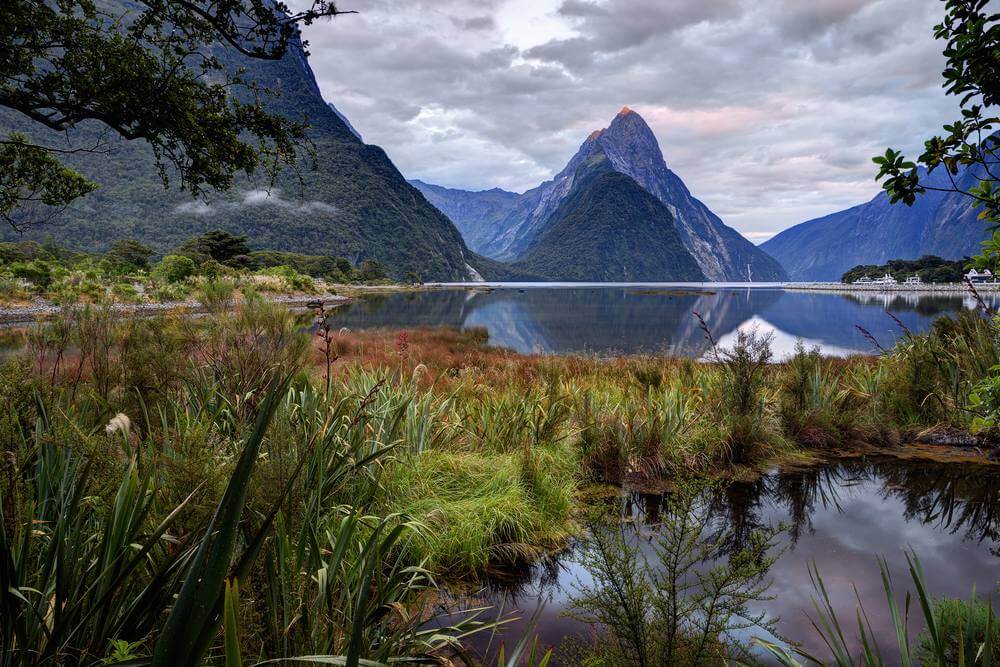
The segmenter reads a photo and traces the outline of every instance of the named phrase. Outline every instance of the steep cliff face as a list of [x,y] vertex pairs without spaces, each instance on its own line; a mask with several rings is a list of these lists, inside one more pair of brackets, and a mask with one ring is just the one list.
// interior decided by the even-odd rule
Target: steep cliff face
[[680,178],[667,167],[655,135],[638,113],[624,107],[606,129],[595,131],[587,138],[565,168],[552,179],[506,203],[507,209],[482,220],[475,237],[465,236],[475,251],[500,260],[513,261],[525,258],[558,207],[574,188],[574,180],[581,164],[597,153],[605,156],[613,170],[628,176],[667,207],[682,241],[708,280],[766,281],[786,279],[786,275],[780,264],[725,224],[689,191]]
[[[979,253],[981,241],[987,237],[985,225],[977,219],[978,212],[970,206],[971,199],[955,193],[929,191],[917,199],[912,208],[902,204],[892,205],[883,192],[867,203],[794,226],[777,235],[760,246],[781,262],[793,280],[839,280],[843,273],[855,266],[863,264],[879,265],[893,259],[913,259],[926,255],[935,255],[948,259],[958,259]],[[941,169],[928,176],[922,173],[922,180],[935,187],[951,187],[950,179]],[[979,180],[976,172],[962,172],[956,178],[956,186],[967,190]]]
[[[150,244],[159,251],[166,251],[192,235],[218,228],[248,236],[253,247],[341,256],[357,261],[370,258],[384,263],[397,278],[412,272],[425,279],[464,280],[471,276],[467,266],[478,263],[451,222],[406,181],[381,148],[365,144],[340,114],[322,98],[301,46],[294,43],[282,61],[268,62],[248,59],[220,46],[217,52],[228,66],[246,68],[246,77],[280,94],[271,103],[273,111],[298,120],[305,118],[311,126],[309,134],[315,148],[315,163],[306,155],[296,170],[286,170],[273,185],[262,179],[240,181],[232,191],[197,201],[174,189],[165,191],[157,173],[151,149],[143,142],[122,142],[111,155],[79,154],[65,159],[101,185],[99,190],[77,201],[55,224],[42,226],[26,234],[31,239],[52,235],[58,242],[86,250],[106,250],[117,238],[132,237]],[[0,125],[25,132],[48,142],[57,137],[13,111],[0,110]],[[82,141],[101,130],[97,125],[82,126],[77,134]],[[10,229],[0,228],[1,239],[20,238]]]
[[602,152],[595,152],[578,167],[573,176],[574,187],[550,217],[523,260],[514,265],[526,271],[562,281],[703,281],[705,276],[682,242],[670,213],[664,205],[629,176],[614,170],[609,159]]

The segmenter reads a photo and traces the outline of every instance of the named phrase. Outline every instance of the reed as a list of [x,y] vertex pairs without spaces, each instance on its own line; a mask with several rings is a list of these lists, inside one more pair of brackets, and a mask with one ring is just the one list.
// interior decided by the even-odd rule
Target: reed
[[[996,324],[973,316],[936,324],[927,335],[907,334],[899,346],[876,359],[829,360],[803,348],[786,363],[772,363],[769,339],[747,333],[703,363],[660,357],[528,357],[486,346],[481,332],[411,329],[404,340],[391,331],[308,334],[309,320],[253,297],[203,318],[125,319],[100,306],[81,307],[31,332],[25,357],[2,366],[0,400],[13,409],[0,414],[1,461],[0,632],[5,665],[68,661],[93,664],[111,658],[181,662],[334,657],[344,664],[461,656],[463,637],[491,625],[482,612],[428,634],[422,623],[436,613],[432,596],[441,579],[474,578],[495,566],[526,563],[580,535],[586,485],[655,486],[679,477],[739,475],[843,447],[877,447],[918,426],[983,424],[993,406],[982,384],[999,362]],[[528,657],[530,639],[515,653]]]
[[[897,591],[884,558],[878,559],[887,606],[885,613],[891,621],[900,665],[907,666],[915,664],[963,667],[983,666],[990,667],[993,663],[993,654],[1000,642],[1000,637],[996,631],[992,604],[979,602],[974,589],[967,605],[944,600],[934,601],[927,592],[926,577],[917,554],[911,549],[906,554],[910,577],[925,628],[917,644],[911,639],[908,626],[912,594],[907,592],[903,609],[897,604]],[[849,621],[839,618],[830,600],[828,588],[814,562],[810,567],[810,574],[815,592],[813,625],[832,658],[832,662],[800,647],[788,648],[776,643],[759,639],[754,640],[785,667],[800,667],[804,664],[877,667],[885,665],[879,636],[873,631],[869,613],[859,601],[856,618]]]

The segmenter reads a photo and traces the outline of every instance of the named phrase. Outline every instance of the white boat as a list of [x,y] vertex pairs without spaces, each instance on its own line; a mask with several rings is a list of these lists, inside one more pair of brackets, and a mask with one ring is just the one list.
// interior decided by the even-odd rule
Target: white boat
[[874,281],[873,280],[874,284],[883,285],[895,285],[899,282],[892,276],[887,273],[884,276]]

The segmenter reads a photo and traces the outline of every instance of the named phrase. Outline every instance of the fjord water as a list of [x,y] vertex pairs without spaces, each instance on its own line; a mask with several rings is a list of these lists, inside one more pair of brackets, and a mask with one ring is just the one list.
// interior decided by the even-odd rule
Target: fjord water
[[[770,571],[772,599],[757,608],[778,619],[777,632],[825,656],[808,616],[812,611],[809,563],[814,561],[824,577],[833,605],[843,621],[853,627],[858,596],[864,603],[888,665],[898,661],[876,557],[886,556],[900,600],[911,587],[903,551],[911,546],[921,558],[932,595],[968,598],[974,585],[983,597],[995,592],[1000,574],[1000,466],[905,460],[884,457],[842,460],[802,470],[774,471],[753,482],[736,482],[723,487],[712,500],[713,525],[735,542],[755,528],[788,524],[780,539],[786,549]],[[376,327],[403,328],[423,326],[484,327],[492,344],[527,353],[669,353],[703,358],[710,346],[692,313],[699,312],[723,347],[743,328],[772,333],[776,357],[788,356],[799,339],[831,356],[874,351],[857,326],[869,331],[888,348],[906,329],[924,332],[937,317],[976,308],[973,300],[960,294],[884,294],[787,291],[778,286],[700,285],[552,285],[548,284],[445,289],[365,298],[334,315],[337,325],[357,329]],[[580,545],[573,545],[566,552],[526,570],[496,572],[469,603],[493,605],[498,611],[521,616],[494,636],[478,637],[475,648],[484,655],[493,654],[500,642],[516,643],[539,604],[545,604],[535,630],[545,646],[558,646],[566,637],[589,636],[590,628],[565,615],[577,583],[591,580],[578,561]],[[655,534],[663,496],[628,494],[619,497],[619,508],[637,543],[647,543]],[[911,637],[922,631],[918,612],[911,612]]]
[[[806,614],[813,615],[808,564],[815,561],[849,638],[853,636],[857,598],[862,599],[888,665],[899,661],[875,555],[887,557],[901,608],[906,590],[913,592],[902,550],[911,546],[920,557],[932,595],[969,599],[974,585],[982,599],[995,593],[1000,571],[1000,468],[979,465],[875,458],[840,461],[803,470],[771,473],[755,481],[730,483],[711,495],[712,527],[736,548],[750,531],[765,526],[788,525],[781,538],[786,549],[770,570],[772,599],[754,607],[778,618],[777,633],[802,642],[815,655],[827,655]],[[527,620],[541,603],[545,603],[536,630],[543,644],[557,646],[567,637],[589,634],[587,626],[564,615],[577,584],[592,581],[577,560],[579,547],[573,547],[550,562],[495,578],[480,598],[506,612],[522,616],[494,638],[484,637],[477,648],[487,653],[503,640],[508,646],[524,632]],[[658,513],[665,496],[633,494],[620,497],[620,510],[637,543],[647,544],[657,531]],[[911,638],[922,630],[918,609],[911,609]],[[755,633],[747,631],[745,639],[748,645]]]
[[896,293],[892,294],[787,291],[776,285],[594,284],[506,284],[370,296],[335,312],[334,323],[353,329],[380,327],[399,328],[442,325],[462,328],[481,327],[488,331],[490,344],[526,353],[586,353],[603,354],[667,353],[698,358],[708,353],[709,345],[693,313],[701,313],[721,347],[730,343],[737,330],[755,329],[773,334],[772,345],[777,359],[790,355],[799,339],[833,357],[874,351],[857,326],[872,333],[884,347],[890,347],[903,331],[887,312],[913,332],[925,331],[936,317],[976,307],[971,297],[960,294]]

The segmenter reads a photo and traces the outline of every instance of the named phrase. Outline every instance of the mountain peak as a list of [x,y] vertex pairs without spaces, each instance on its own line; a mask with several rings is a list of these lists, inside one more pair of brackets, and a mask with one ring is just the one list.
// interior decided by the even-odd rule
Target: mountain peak
[[611,126],[617,127],[623,125],[629,127],[648,127],[648,125],[639,113],[626,106],[616,115],[612,122]]

